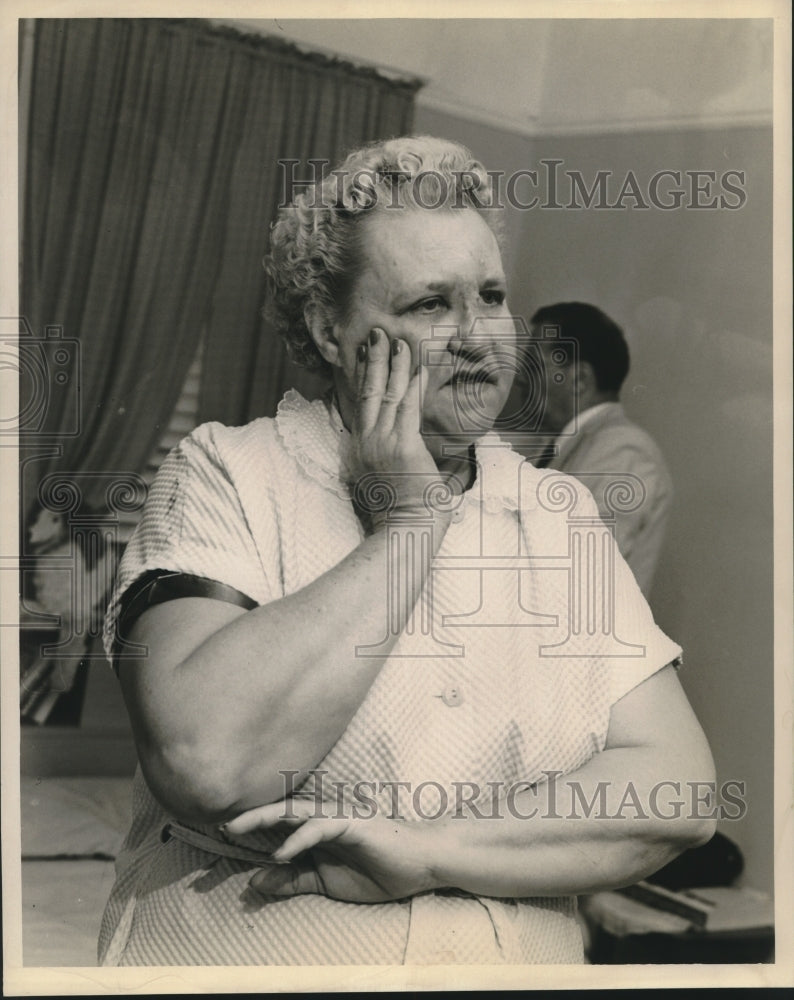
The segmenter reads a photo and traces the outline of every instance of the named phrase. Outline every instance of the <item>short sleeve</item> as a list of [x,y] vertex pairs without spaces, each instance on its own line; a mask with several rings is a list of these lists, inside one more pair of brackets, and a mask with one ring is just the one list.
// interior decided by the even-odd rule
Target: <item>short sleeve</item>
[[126,548],[118,569],[114,590],[105,620],[104,639],[106,653],[110,656],[121,599],[127,589],[146,572],[156,569],[202,576],[233,587],[260,605],[272,599],[272,588],[258,554],[235,484],[218,446],[218,438],[226,429],[216,424],[206,424],[198,428],[169,453],[159,470],[150,490],[140,522]]

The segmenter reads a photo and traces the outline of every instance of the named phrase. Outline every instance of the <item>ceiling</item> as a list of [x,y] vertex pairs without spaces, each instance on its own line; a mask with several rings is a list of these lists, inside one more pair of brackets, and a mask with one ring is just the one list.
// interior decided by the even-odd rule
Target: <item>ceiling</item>
[[530,135],[554,134],[729,123],[750,124],[772,121],[772,22],[768,19],[499,19],[278,19],[218,19],[244,30],[276,35],[316,49],[426,80],[417,103]]

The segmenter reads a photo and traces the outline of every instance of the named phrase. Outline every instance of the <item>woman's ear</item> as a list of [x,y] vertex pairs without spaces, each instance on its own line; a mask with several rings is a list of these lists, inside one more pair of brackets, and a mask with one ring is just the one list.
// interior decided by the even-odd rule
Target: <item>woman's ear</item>
[[306,325],[319,352],[325,361],[334,366],[339,366],[339,345],[335,333],[334,325],[326,311],[316,304],[308,304],[304,310],[304,317]]

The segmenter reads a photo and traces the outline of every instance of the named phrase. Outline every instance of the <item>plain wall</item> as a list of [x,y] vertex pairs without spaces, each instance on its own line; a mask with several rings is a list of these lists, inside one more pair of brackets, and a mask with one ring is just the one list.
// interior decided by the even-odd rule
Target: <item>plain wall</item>
[[[629,170],[645,189],[657,170],[744,170],[746,202],[739,209],[556,209],[508,210],[510,302],[513,313],[528,320],[535,308],[555,301],[578,299],[598,305],[624,326],[632,351],[632,369],[622,392],[626,412],[653,435],[666,458],[677,490],[666,540],[650,601],[659,625],[684,648],[683,684],[709,738],[717,765],[718,781],[744,781],[747,810],[741,821],[721,821],[719,829],[738,844],[746,860],[744,883],[773,891],[773,717],[772,356],[771,128],[745,128],[539,138],[531,139],[419,108],[415,129],[461,139],[492,169],[539,169],[541,159],[563,160],[557,171],[580,171],[589,188],[600,169],[612,171],[608,201],[613,203]],[[569,204],[568,189],[563,186],[558,201]]]

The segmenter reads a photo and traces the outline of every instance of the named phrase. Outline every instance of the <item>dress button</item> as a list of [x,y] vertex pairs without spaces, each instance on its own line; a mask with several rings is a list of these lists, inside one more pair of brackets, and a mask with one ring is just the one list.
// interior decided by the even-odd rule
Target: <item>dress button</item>
[[455,686],[447,686],[444,690],[441,696],[444,703],[447,707],[459,707],[464,701],[463,695],[459,687]]

